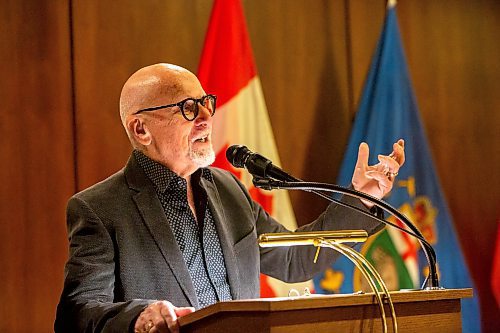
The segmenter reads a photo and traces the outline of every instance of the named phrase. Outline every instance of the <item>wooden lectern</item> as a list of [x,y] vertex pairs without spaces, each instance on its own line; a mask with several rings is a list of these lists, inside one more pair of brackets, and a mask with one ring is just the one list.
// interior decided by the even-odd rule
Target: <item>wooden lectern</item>
[[[179,319],[181,333],[196,332],[200,333],[213,332],[253,332],[293,333],[302,332],[322,333],[327,332],[382,332],[382,323],[380,315],[380,309],[373,293],[365,294],[317,295],[296,297],[244,300],[221,302],[195,312]],[[398,291],[390,293],[395,308],[399,332],[436,332],[441,333],[462,331],[461,317],[461,298],[472,298],[472,289],[445,289],[437,290]],[[387,317],[389,324],[389,332],[392,332],[392,317]]]

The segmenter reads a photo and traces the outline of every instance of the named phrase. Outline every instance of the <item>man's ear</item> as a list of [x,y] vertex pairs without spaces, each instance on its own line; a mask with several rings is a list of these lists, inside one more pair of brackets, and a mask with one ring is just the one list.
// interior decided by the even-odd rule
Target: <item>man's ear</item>
[[152,137],[150,132],[145,123],[136,117],[131,117],[127,123],[127,127],[129,132],[136,142],[144,146],[149,145],[152,141]]

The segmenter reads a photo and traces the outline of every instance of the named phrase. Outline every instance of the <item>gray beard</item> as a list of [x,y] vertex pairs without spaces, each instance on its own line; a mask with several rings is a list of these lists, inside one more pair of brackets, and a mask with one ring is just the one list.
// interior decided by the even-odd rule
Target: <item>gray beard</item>
[[209,148],[200,150],[190,150],[190,159],[200,168],[209,166],[210,165],[214,162],[216,157],[212,147]]

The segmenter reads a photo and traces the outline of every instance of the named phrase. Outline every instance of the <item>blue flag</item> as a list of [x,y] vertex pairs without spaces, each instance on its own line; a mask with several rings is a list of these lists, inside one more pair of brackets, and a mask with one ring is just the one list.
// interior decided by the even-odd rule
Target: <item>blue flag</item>
[[[378,164],[377,155],[391,153],[393,143],[402,137],[405,141],[406,162],[400,170],[391,194],[385,200],[407,216],[418,228],[436,251],[441,286],[445,288],[469,288],[473,285],[455,233],[453,223],[440,187],[420,118],[408,71],[399,31],[395,7],[390,7],[387,12],[384,27],[370,68],[353,128],[338,180],[339,185],[348,186],[351,182],[352,174],[356,163],[358,147],[361,142],[367,142],[371,150],[369,165]],[[380,273],[390,290],[419,288],[427,274],[427,262],[417,242],[409,236],[391,227],[387,227],[381,232],[370,237],[367,242],[357,248],[368,258]],[[370,291],[359,272],[348,259],[340,258],[332,267],[315,278],[315,288],[318,293],[349,293],[360,290]],[[464,299],[462,305],[463,332],[480,332],[480,317],[477,295],[472,299]],[[401,224],[398,220],[392,218],[392,222]]]

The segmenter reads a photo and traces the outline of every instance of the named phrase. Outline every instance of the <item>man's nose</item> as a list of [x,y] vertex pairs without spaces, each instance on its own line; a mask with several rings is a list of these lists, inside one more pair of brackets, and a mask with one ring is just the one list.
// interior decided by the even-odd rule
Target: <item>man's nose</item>
[[200,123],[209,121],[212,116],[212,114],[209,109],[204,106],[200,103],[198,103],[198,114],[195,120],[196,123]]

